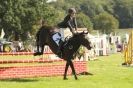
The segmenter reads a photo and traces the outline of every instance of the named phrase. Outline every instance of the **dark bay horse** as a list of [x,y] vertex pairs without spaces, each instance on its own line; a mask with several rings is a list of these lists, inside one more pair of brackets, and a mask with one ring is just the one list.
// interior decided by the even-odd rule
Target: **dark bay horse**
[[67,79],[67,76],[66,78],[68,67],[70,66],[72,70],[72,72],[76,80],[77,80],[77,78],[76,74],[72,60],[75,58],[74,55],[77,51],[81,45],[85,46],[86,48],[90,50],[91,48],[90,43],[87,36],[88,32],[87,33],[83,32],[82,33],[78,33],[74,35],[66,41],[63,43],[62,48],[63,48],[62,55],[60,55],[57,53],[59,46],[53,41],[52,37],[53,31],[51,32],[52,29],[44,29],[40,31],[39,39],[40,38],[39,44],[41,48],[41,53],[43,54],[45,44],[46,45],[48,45],[52,51],[54,53],[60,57],[61,58],[65,60],[66,60],[66,65],[64,75],[64,79]]

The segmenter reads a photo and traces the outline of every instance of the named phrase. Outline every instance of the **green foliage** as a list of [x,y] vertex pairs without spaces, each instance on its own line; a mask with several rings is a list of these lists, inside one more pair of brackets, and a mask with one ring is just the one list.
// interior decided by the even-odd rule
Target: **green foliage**
[[92,30],[93,29],[93,25],[92,22],[91,22],[89,17],[82,13],[78,13],[80,14],[77,14],[77,23],[79,28],[89,28],[87,29]]
[[[0,9],[1,13],[0,11],[1,27],[5,30],[6,34],[7,39],[8,38],[10,37],[12,33],[17,33],[19,36],[20,34],[20,38],[24,40],[27,39],[28,35],[26,35],[28,31],[29,32],[35,34],[32,29],[33,28],[33,24],[34,26],[38,20],[38,19],[43,18],[48,21],[48,24],[52,24],[51,25],[57,22],[56,20],[57,20],[58,13],[55,11],[57,10],[47,4],[46,1],[46,0],[16,0],[2,0],[0,3]],[[16,34],[14,34],[12,34],[14,35]]]
[[88,15],[91,19],[92,21],[92,18],[99,14],[104,12],[108,12],[108,13],[113,15],[114,17],[115,15],[116,20],[117,18],[120,24],[120,28],[132,28],[133,26],[133,18],[132,20],[133,14],[133,0],[66,0],[67,4],[69,3],[69,5],[77,8],[79,12],[80,11],[81,11],[85,14]]
[[81,10],[87,15],[91,17],[93,17],[98,14],[104,11],[104,10],[101,4],[97,4],[97,2],[90,0],[87,1],[82,3],[81,6]]
[[120,23],[120,28],[132,28],[133,26],[133,18],[132,20],[133,14],[133,0],[116,0],[115,3],[116,1],[114,8],[114,15],[116,16]]
[[100,14],[95,16],[94,19],[94,28],[97,30],[101,30],[102,33],[107,33],[114,32],[116,28],[117,30],[119,26],[119,24],[118,20],[111,15],[107,13],[102,13]]

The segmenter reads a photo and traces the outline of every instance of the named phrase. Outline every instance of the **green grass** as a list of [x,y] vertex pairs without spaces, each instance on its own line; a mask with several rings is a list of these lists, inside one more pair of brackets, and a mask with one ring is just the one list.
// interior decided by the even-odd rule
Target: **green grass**
[[[34,57],[33,55],[3,55],[5,56],[0,55],[0,60],[28,60],[26,59],[31,60],[39,58],[42,58],[42,56],[38,56]],[[45,54],[44,57],[45,59]]]
[[98,56],[99,60],[93,61],[88,61],[88,71],[94,75],[88,75],[84,76],[82,75],[78,76],[79,78],[80,79],[76,81],[73,76],[68,76],[68,80],[62,80],[63,77],[62,76],[58,77],[49,77],[31,78],[16,79],[0,80],[0,88],[132,88],[133,86],[133,67],[129,67],[121,66],[121,63],[124,61],[122,57],[123,55],[119,53],[120,54],[115,54],[108,56],[103,56],[99,57]]

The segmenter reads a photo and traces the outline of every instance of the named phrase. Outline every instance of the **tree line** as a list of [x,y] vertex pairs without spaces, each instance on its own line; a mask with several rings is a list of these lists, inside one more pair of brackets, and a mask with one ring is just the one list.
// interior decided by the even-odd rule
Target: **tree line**
[[49,25],[53,26],[62,21],[65,16],[66,16],[68,8],[72,7],[76,8],[77,12],[77,17],[78,27],[87,27],[89,31],[94,30],[99,30],[103,33],[109,33],[114,31],[119,28],[132,28],[133,26],[133,18],[132,20],[133,14],[133,0],[57,0],[57,2],[46,3],[47,0],[1,0],[0,5],[0,29],[2,29],[3,28],[6,34],[5,37],[10,40],[15,40],[16,36],[18,37],[19,36],[22,40],[26,40],[28,38],[28,34],[26,33],[30,33],[31,35],[35,35],[39,27],[39,25],[38,23],[40,19],[45,19]]

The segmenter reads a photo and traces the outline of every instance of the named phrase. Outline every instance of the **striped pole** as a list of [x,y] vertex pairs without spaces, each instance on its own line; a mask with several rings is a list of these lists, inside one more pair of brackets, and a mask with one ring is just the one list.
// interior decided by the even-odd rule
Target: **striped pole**
[[133,62],[133,40],[132,42],[133,38],[133,31],[132,31],[129,37],[128,43],[129,44],[125,45],[124,50],[124,55],[125,63],[124,61],[123,65],[131,65]]

